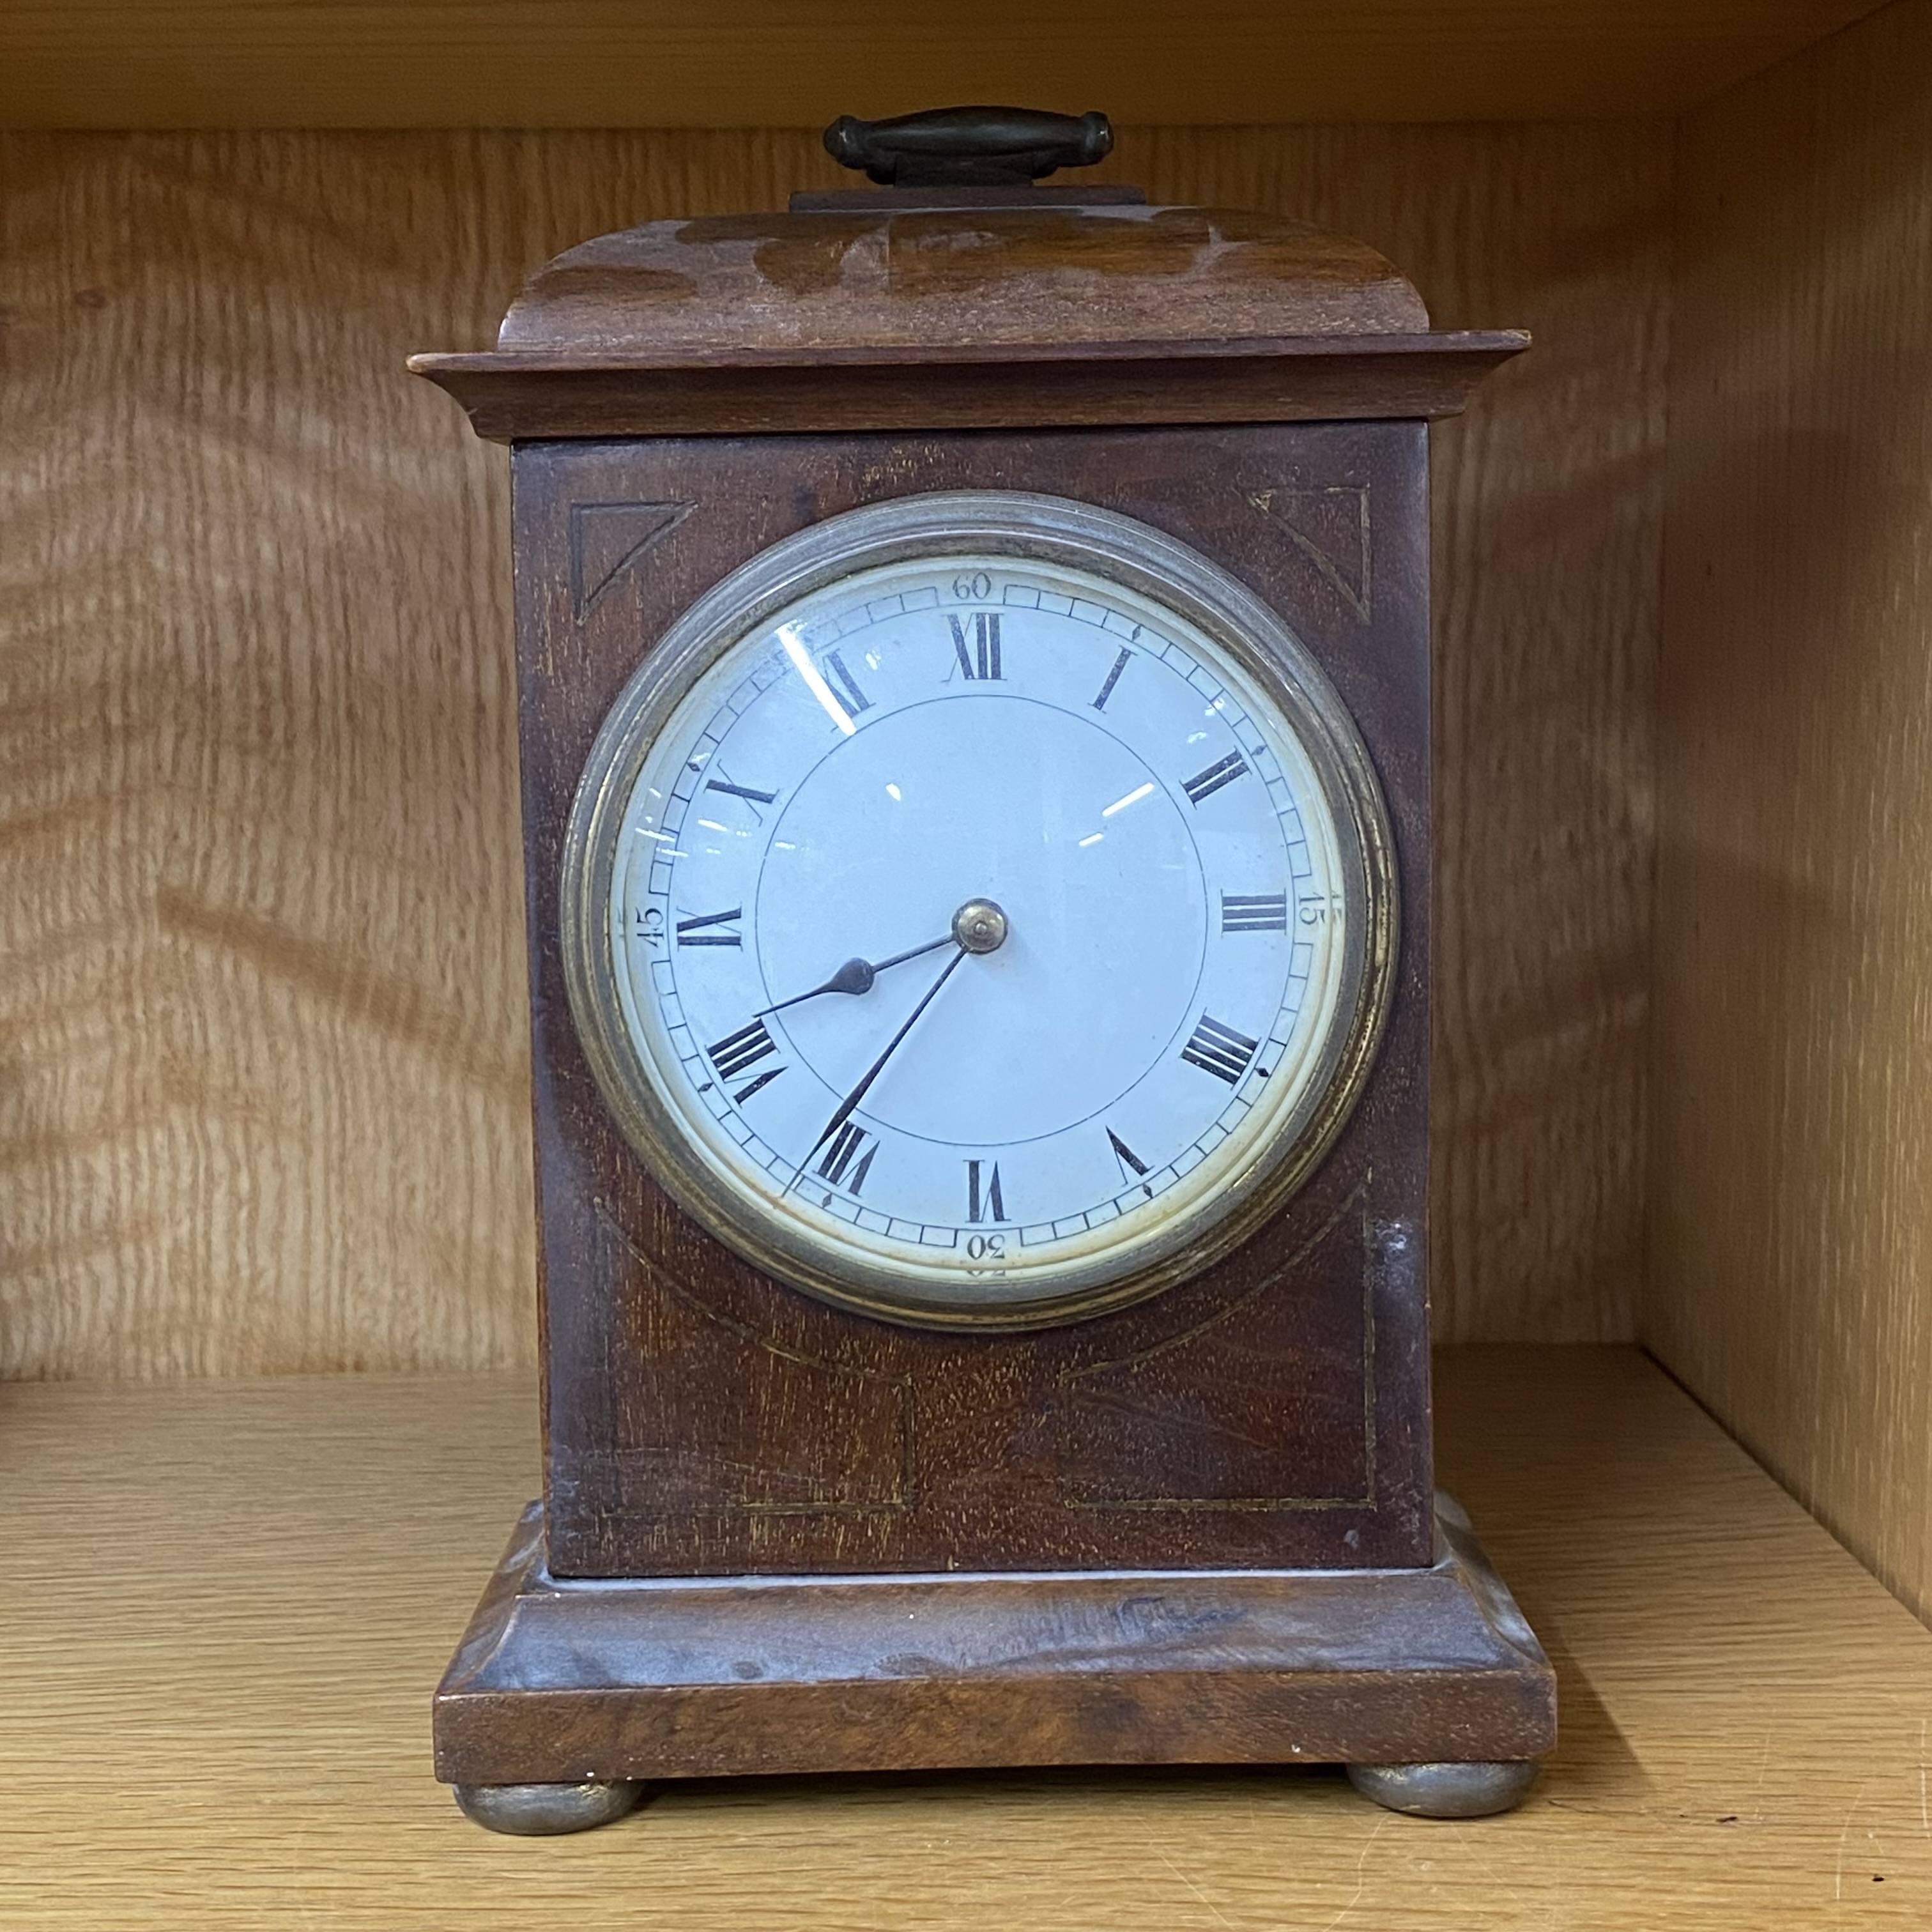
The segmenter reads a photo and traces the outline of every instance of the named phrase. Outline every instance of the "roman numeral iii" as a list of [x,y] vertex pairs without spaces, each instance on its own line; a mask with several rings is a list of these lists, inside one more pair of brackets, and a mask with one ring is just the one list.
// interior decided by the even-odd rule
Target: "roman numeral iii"
[[972,646],[969,648],[967,631],[958,616],[948,615],[958,668],[966,680],[1001,680],[1000,615],[996,613],[980,612],[973,614]]
[[1224,892],[1222,895],[1222,932],[1226,933],[1270,931],[1286,932],[1287,925],[1287,893],[1256,896],[1232,895]]
[[1238,1083],[1252,1060],[1259,1042],[1204,1014],[1181,1054],[1183,1060],[1206,1071],[1233,1085]]

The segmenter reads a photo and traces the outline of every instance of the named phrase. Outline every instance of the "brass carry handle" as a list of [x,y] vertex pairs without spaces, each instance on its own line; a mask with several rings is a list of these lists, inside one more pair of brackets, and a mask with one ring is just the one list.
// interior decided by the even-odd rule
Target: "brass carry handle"
[[1015,107],[968,106],[930,110],[873,122],[842,116],[826,128],[824,147],[842,166],[863,171],[876,184],[904,188],[1024,185],[1061,167],[1092,164],[1107,155],[1113,144],[1107,116],[1096,111],[1076,116]]

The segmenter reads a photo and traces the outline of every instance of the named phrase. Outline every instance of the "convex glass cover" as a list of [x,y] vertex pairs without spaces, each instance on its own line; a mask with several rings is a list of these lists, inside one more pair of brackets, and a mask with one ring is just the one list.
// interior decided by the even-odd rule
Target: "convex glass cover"
[[1387,821],[1368,757],[1334,688],[1274,612],[1201,555],[1142,524],[1060,499],[978,491],[904,498],[829,520],[763,553],[700,600],[650,654],[605,722],[580,788],[566,850],[562,931],[573,1010],[604,1094],[634,1147],[685,1208],[764,1269],[812,1292],[901,1321],[1016,1325],[1084,1316],[1171,1284],[1217,1258],[1293,1192],[1338,1131],[1367,1069],[1387,1000],[1396,914]]

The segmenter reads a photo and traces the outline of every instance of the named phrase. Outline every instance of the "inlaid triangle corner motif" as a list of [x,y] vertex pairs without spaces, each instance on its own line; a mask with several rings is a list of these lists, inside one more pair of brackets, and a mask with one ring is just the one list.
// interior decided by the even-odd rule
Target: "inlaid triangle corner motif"
[[574,614],[580,622],[599,602],[617,580],[639,562],[686,518],[695,506],[688,502],[577,502],[569,506],[568,539]]
[[1372,610],[1371,527],[1369,487],[1364,484],[1313,487],[1282,486],[1246,492],[1249,502],[1279,526],[1358,620],[1366,622]]

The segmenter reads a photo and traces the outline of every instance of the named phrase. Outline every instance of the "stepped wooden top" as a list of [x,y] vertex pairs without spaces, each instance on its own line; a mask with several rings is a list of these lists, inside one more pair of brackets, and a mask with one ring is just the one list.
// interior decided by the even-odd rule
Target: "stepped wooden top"
[[656,222],[581,244],[539,268],[508,310],[498,338],[502,350],[571,349],[653,354],[1011,347],[1108,341],[1180,342],[1216,338],[1413,333],[1430,326],[1421,297],[1384,258],[1365,244],[1286,218],[1209,208],[1123,204],[879,206],[885,196],[826,196],[809,211]]
[[1421,296],[1387,260],[1366,244],[1284,217],[1221,209],[1149,206],[1120,190],[1036,190],[801,195],[788,212],[657,221],[582,243],[539,268],[509,308],[492,352],[413,357],[410,367],[456,394],[483,435],[505,437],[1442,415],[1458,409],[1475,380],[1527,342],[1520,334],[1432,334]]

